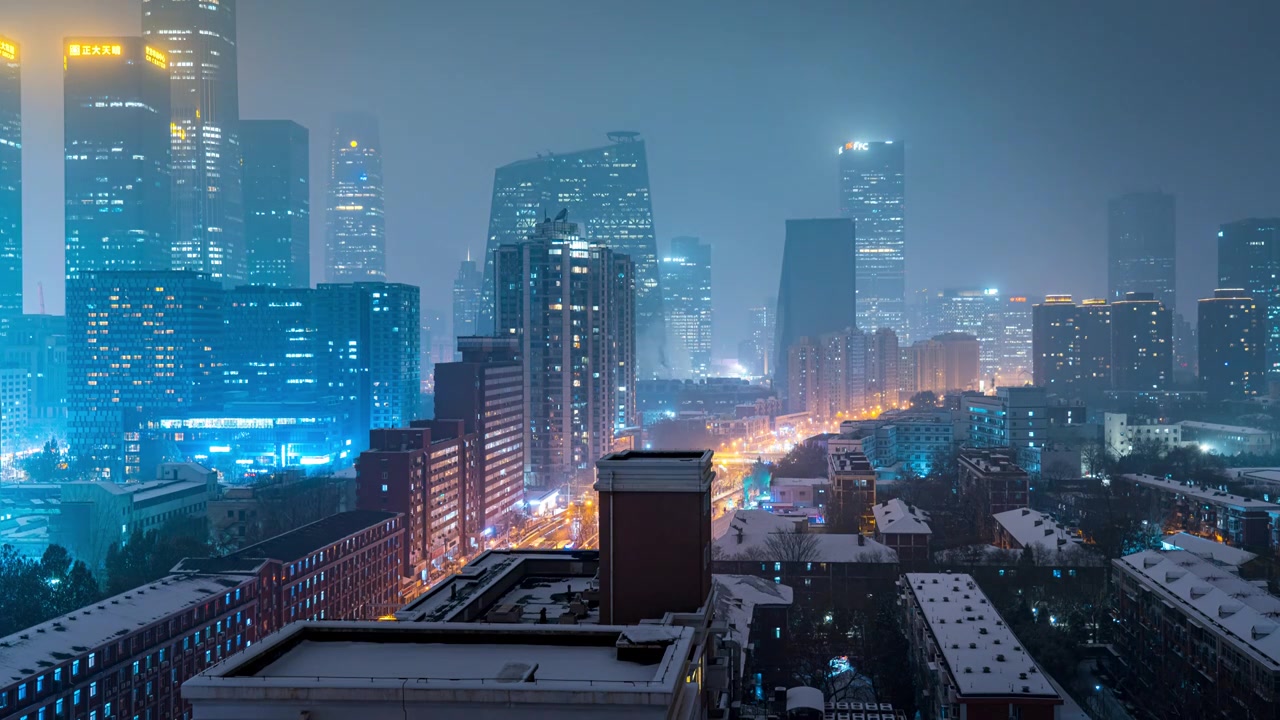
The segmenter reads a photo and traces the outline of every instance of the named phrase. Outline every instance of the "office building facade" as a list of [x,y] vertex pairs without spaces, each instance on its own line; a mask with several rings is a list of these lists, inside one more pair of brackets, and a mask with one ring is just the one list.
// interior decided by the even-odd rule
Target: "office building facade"
[[1221,225],[1218,234],[1218,288],[1242,288],[1265,312],[1264,332],[1266,336],[1267,373],[1273,379],[1280,375],[1280,285],[1276,279],[1280,274],[1280,218],[1251,218]]
[[497,336],[518,338],[523,369],[525,430],[525,478],[531,487],[550,488],[589,475],[594,462],[612,447],[615,430],[635,424],[635,345],[634,304],[636,295],[631,259],[582,238],[577,224],[566,220],[564,211],[556,219],[540,223],[526,243],[500,246],[495,254]]
[[[663,303],[645,143],[637,132],[620,131],[608,133],[609,145],[563,154],[548,154],[506,165],[495,170],[485,269],[485,311],[493,309],[494,253],[502,245],[523,243],[549,214],[565,207],[579,223],[581,237],[630,258],[635,267],[636,299],[636,336],[644,350],[639,360],[642,377],[669,376]],[[487,334],[494,326],[487,318],[481,322],[480,334]]]
[[223,335],[221,286],[197,272],[86,272],[68,283],[68,443],[71,454],[91,470],[95,478],[118,482],[135,473],[141,459],[136,426],[155,414],[216,404],[221,396],[221,380],[216,371],[214,349],[220,346]]
[[0,317],[21,315],[23,310],[22,183],[21,63],[21,46],[14,40],[0,34]]
[[854,222],[846,219],[787,220],[784,252],[777,304],[774,356],[777,363],[773,373],[775,380],[789,378],[788,356],[792,345],[804,336],[813,340],[831,332],[839,332],[857,325],[856,310],[857,306],[856,283],[857,260]]
[[1217,289],[1212,298],[1201,299],[1198,304],[1199,378],[1201,389],[1214,398],[1236,399],[1256,396],[1266,391],[1265,320],[1265,310],[1241,289]]
[[1112,306],[1103,299],[1087,299],[1076,305],[1070,295],[1051,295],[1032,307],[1032,363],[1034,383],[1051,394],[1069,398],[1099,398],[1112,387],[1112,363],[1113,349]]
[[326,281],[330,283],[377,282],[386,280],[386,261],[383,168],[383,152],[377,119],[371,115],[351,113],[335,116],[331,136],[330,173],[328,190],[326,255],[327,265]]
[[1163,192],[1139,192],[1127,194],[1111,200],[1108,207],[1108,299],[1113,303],[1123,299],[1128,292],[1149,293],[1171,311],[1176,311],[1176,229],[1174,196]]
[[901,142],[889,141],[869,142],[856,141],[845,143],[839,150],[841,216],[853,220],[856,227],[857,245],[857,326],[869,332],[882,326],[901,330],[905,319],[905,145]]
[[330,352],[316,316],[316,292],[308,288],[245,286],[224,293],[224,321],[229,340],[219,354],[222,380],[228,393],[247,400],[275,400],[312,401],[328,393],[322,385],[324,377],[323,365],[329,361]]
[[228,289],[247,281],[243,212],[235,0],[200,2],[193,0],[143,0],[142,7],[143,40],[167,56],[170,85],[173,233],[170,245],[171,268],[204,273]]
[[1111,366],[1112,388],[1121,391],[1142,391],[1165,390],[1172,385],[1173,362],[1172,311],[1151,293],[1127,292],[1123,299],[1110,305],[1112,337],[1111,344]]
[[295,122],[284,120],[247,120],[240,123],[240,136],[243,152],[244,241],[248,284],[288,288],[310,288],[310,175],[308,130]]
[[[483,299],[483,272],[471,258],[469,252],[467,259],[461,262],[453,286],[453,337],[476,337],[482,313]],[[461,355],[455,355],[453,359],[458,360]]]
[[881,411],[897,407],[899,403],[900,374],[900,349],[896,333],[891,328],[879,328],[866,336],[866,404],[868,410]]
[[697,238],[689,237],[672,238],[670,252],[661,259],[661,276],[668,331],[675,343],[668,348],[672,373],[676,378],[708,377],[711,367],[712,307],[711,294],[711,247]]
[[151,271],[168,269],[174,224],[171,213],[170,84],[169,66],[165,54],[136,37],[67,38],[64,47],[65,236],[65,270],[68,281],[87,273],[107,271]]

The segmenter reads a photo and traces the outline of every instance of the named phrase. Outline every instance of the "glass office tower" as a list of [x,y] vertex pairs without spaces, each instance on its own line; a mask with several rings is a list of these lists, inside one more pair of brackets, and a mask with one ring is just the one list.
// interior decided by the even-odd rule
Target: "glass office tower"
[[385,226],[382,163],[382,150],[377,118],[366,114],[352,113],[335,117],[331,141],[331,168],[329,184],[327,213],[328,223],[326,281],[332,283],[361,282],[377,282],[386,280]]
[[22,153],[20,45],[15,41],[0,34],[0,317],[18,315],[23,312],[22,183]]
[[872,142],[854,141],[843,144],[839,150],[841,216],[855,221],[857,242],[858,326],[869,332],[878,327],[903,328],[905,307],[905,148],[903,142],[887,141]]
[[310,285],[309,133],[307,129],[290,120],[253,120],[241,122],[241,136],[244,152],[244,225],[249,284],[289,288],[304,288]]

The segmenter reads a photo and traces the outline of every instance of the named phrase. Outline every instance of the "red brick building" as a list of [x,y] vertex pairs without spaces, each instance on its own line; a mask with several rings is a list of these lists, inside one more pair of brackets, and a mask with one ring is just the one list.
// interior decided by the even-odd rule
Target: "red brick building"
[[961,451],[959,458],[959,493],[971,514],[976,525],[988,539],[993,537],[994,531],[993,515],[1011,510],[1027,507],[1029,502],[1029,477],[1026,471],[1015,463],[1010,449],[966,448]]
[[916,571],[926,568],[930,561],[930,544],[932,531],[928,523],[928,515],[899,499],[895,498],[875,505],[873,509],[875,520],[875,540],[893,550],[897,553],[900,566],[904,571]]

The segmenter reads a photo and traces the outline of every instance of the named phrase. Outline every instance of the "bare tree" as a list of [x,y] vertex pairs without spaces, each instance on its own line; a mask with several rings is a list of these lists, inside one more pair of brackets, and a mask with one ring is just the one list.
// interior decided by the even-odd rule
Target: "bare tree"
[[817,559],[819,542],[816,536],[796,529],[791,531],[779,531],[771,532],[765,541],[765,549],[767,553],[767,559],[783,562],[810,562]]

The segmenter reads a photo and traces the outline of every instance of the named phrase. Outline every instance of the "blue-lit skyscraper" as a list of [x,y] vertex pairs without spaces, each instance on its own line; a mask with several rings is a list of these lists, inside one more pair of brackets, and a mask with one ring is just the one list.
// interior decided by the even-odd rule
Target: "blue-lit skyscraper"
[[23,312],[22,183],[22,151],[20,47],[16,41],[0,35],[0,317],[18,315]]
[[246,282],[246,260],[243,231],[236,30],[236,0],[142,0],[142,25],[145,42],[167,55],[170,75],[172,138],[172,205],[175,231],[170,243],[172,268],[205,273],[228,288]]
[[71,38],[65,41],[64,100],[66,278],[73,279],[86,272],[168,269],[173,224],[170,208],[170,98],[168,62],[164,53],[147,45],[138,37]]
[[858,326],[869,332],[878,327],[902,328],[905,315],[905,143],[890,141],[872,142],[854,141],[846,143],[839,150],[841,216],[854,220],[857,240],[857,264]]
[[[565,154],[549,154],[499,167],[495,173],[486,256],[486,313],[492,311],[493,254],[500,245],[524,243],[541,221],[566,207],[580,225],[582,237],[629,256],[634,263],[636,282],[636,333],[640,376],[647,377],[669,373],[665,350],[664,317],[645,143],[636,132],[614,132],[607,135],[612,144]],[[487,316],[481,324],[482,333],[492,330],[492,320]]]
[[670,250],[661,260],[661,275],[668,332],[677,344],[669,349],[670,365],[676,377],[704,377],[710,375],[712,319],[711,284],[711,247],[693,236],[672,238]]
[[1173,195],[1160,192],[1141,192],[1124,195],[1109,202],[1108,213],[1108,299],[1113,302],[1123,299],[1128,292],[1150,293],[1172,312],[1176,312],[1176,256],[1175,199]]
[[1252,298],[1265,313],[1263,325],[1265,337],[1268,374],[1273,380],[1280,376],[1280,218],[1251,218],[1221,225],[1218,234],[1218,288],[1243,289],[1246,295]]
[[327,344],[324,348],[316,316],[316,291],[309,288],[286,288],[259,286],[243,286],[225,293],[224,316],[228,340],[218,354],[224,386],[232,399],[255,401],[314,401],[326,393],[321,386],[322,365],[329,357]]
[[377,118],[370,115],[354,113],[335,116],[331,142],[331,169],[328,189],[326,254],[327,266],[326,280],[331,283],[378,282],[386,280],[386,261],[382,149]]
[[157,415],[217,405],[221,401],[222,377],[216,372],[215,351],[223,342],[222,291],[219,284],[195,272],[82,272],[67,282],[68,378],[68,442],[71,455],[93,471],[95,477],[122,482],[126,476],[136,476],[142,459],[133,432],[146,420]]
[[295,122],[286,120],[247,120],[241,122],[240,132],[244,155],[244,225],[248,284],[301,289],[310,286],[310,228],[309,137],[308,130]]

